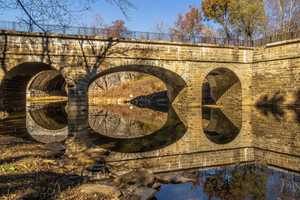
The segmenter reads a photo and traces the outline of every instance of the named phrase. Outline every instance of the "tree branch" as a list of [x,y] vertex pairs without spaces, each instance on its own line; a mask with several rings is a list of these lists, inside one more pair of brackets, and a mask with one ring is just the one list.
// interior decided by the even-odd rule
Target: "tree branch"
[[32,23],[42,30],[43,32],[47,32],[46,31],[43,27],[38,24],[28,11],[24,5],[21,0],[17,0],[17,2],[20,6],[21,8],[29,18],[32,22]]

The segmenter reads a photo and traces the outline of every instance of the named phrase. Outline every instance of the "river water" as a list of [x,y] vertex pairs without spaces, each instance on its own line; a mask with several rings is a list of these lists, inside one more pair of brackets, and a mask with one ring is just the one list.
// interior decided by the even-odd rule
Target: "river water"
[[[85,172],[86,167],[90,169],[93,164],[90,154],[82,154],[89,149],[105,149],[108,153],[99,159],[106,160],[104,168],[117,174],[123,174],[131,170],[146,168],[157,174],[171,174],[175,176],[187,177],[195,181],[183,183],[163,183],[155,194],[155,199],[202,199],[296,199],[300,199],[300,124],[299,109],[284,109],[277,111],[252,107],[231,108],[207,107],[181,108],[171,107],[161,110],[141,108],[132,105],[96,106],[90,106],[88,110],[82,114],[81,123],[74,123],[66,111],[66,103],[53,103],[51,104],[37,104],[28,106],[25,113],[21,112],[11,115],[6,119],[0,121],[0,198],[10,193],[17,193],[29,187],[36,187],[36,184],[42,184],[36,179],[31,179],[32,174],[49,172],[57,174],[68,172],[79,179],[84,176],[97,176],[97,173],[103,173],[103,169],[90,172]],[[72,183],[66,183],[66,188],[73,187]]]

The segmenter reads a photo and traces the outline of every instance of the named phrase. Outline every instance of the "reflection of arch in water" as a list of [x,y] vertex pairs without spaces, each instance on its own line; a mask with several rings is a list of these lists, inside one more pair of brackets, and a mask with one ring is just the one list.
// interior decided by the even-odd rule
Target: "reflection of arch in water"
[[187,86],[185,82],[180,75],[176,74],[176,73],[164,68],[155,66],[146,65],[142,65],[136,64],[138,65],[127,65],[115,67],[105,70],[101,72],[94,77],[92,79],[89,83],[90,84],[94,82],[94,81],[102,76],[104,76],[112,73],[123,72],[131,72],[129,71],[135,72],[139,72],[152,75],[158,78],[164,82],[168,90],[168,95],[170,102],[174,102],[173,101],[183,88]]
[[27,94],[27,98],[33,97],[50,96],[54,95],[55,96],[65,96],[67,95],[66,90],[66,83],[64,78],[60,72],[55,70],[46,70],[38,73],[34,76],[31,79],[27,85],[27,91],[26,89]]
[[209,72],[204,81],[202,89],[202,100],[203,104],[222,104],[220,105],[229,104],[241,104],[242,98],[242,92],[241,83],[237,75],[232,71],[226,68],[217,68]]
[[67,114],[66,114],[64,105],[60,104],[48,104],[50,105],[39,106],[41,107],[36,106],[33,108],[27,108],[26,117],[26,125],[28,133],[32,136],[33,139],[39,142],[43,143],[47,143],[60,142],[66,139],[68,135],[67,118]]
[[119,139],[106,136],[100,134],[102,133],[97,133],[90,129],[90,132],[84,137],[86,138],[81,138],[83,142],[87,140],[92,141],[93,145],[103,145],[103,147],[117,152],[129,153],[144,152],[155,150],[163,148],[178,141],[185,133],[187,129],[183,123],[180,120],[175,111],[171,108],[168,113],[168,118],[166,122],[162,128],[152,133],[142,137],[127,139],[119,138]]
[[143,136],[147,135],[154,132],[158,130],[163,126],[167,119],[169,113],[160,112],[148,109],[143,109],[135,107],[123,106],[103,106],[91,107],[89,114],[89,127],[95,132],[99,132],[103,135],[108,136],[114,138],[131,138]]
[[5,74],[4,78],[1,83],[0,88],[0,99],[2,102],[4,109],[9,112],[16,111],[24,111],[26,103],[26,89],[28,84],[32,77],[33,77],[40,72],[48,70],[55,70],[49,65],[44,63],[38,62],[27,62],[21,64],[14,67]]
[[226,144],[232,141],[236,138],[240,131],[241,127],[241,123],[239,124],[236,123],[231,121],[219,108],[214,108],[202,107],[202,116],[203,126],[204,132],[208,139],[213,142],[217,144]]

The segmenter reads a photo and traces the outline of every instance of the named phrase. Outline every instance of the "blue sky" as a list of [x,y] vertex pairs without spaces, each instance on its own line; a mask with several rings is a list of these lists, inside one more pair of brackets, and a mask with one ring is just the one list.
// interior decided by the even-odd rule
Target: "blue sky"
[[126,19],[118,9],[108,4],[103,4],[103,7],[99,7],[100,14],[105,21],[106,22],[112,21],[112,20],[120,18],[126,21],[127,26],[132,30],[149,31],[153,30],[155,26],[159,21],[163,21],[167,24],[173,25],[178,13],[183,13],[187,10],[189,5],[193,5],[198,6],[200,5],[200,0],[132,0],[132,2],[137,8],[129,11],[129,19]]
[[[112,21],[118,19],[122,19],[126,22],[126,26],[131,30],[142,31],[155,31],[155,26],[158,22],[163,21],[169,25],[173,25],[176,19],[177,13],[183,13],[187,11],[189,5],[199,6],[201,0],[130,0],[135,5],[136,9],[132,9],[128,11],[129,19],[126,19],[120,10],[114,6],[110,5],[103,0],[96,5],[87,13],[83,14],[75,19],[74,18],[74,23],[78,25],[92,25],[95,21],[95,16],[100,15],[104,22],[104,23],[108,24]],[[14,21],[16,17],[16,11],[10,11],[5,13],[0,13],[0,20],[5,20]]]

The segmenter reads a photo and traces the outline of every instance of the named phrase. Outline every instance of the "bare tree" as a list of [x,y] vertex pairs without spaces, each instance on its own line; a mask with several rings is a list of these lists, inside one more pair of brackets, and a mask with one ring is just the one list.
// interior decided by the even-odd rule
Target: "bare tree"
[[266,10],[268,14],[269,22],[268,27],[271,31],[278,30],[286,32],[294,31],[299,28],[300,22],[299,23],[300,9],[300,0],[265,0]]
[[167,24],[163,21],[159,21],[154,27],[154,31],[157,33],[160,33],[161,34],[169,32],[169,28],[170,29]]
[[5,11],[16,10],[20,10],[21,12],[20,20],[26,23],[31,27],[35,26],[38,27],[41,31],[45,32],[48,30],[42,25],[46,22],[60,23],[61,25],[70,24],[72,19],[74,15],[79,14],[88,10],[97,3],[104,1],[112,4],[118,7],[126,17],[128,8],[134,8],[134,5],[128,0],[86,0],[77,2],[72,0],[66,0],[62,1],[56,0],[0,0],[0,10]]

